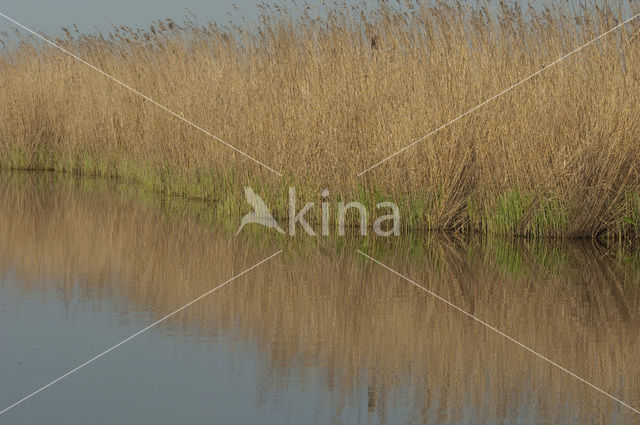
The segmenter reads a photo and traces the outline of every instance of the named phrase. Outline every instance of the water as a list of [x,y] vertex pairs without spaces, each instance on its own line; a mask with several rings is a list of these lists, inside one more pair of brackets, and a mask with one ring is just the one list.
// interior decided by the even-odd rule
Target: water
[[104,424],[389,423],[639,424],[639,415],[355,252],[358,248],[626,403],[640,409],[640,267],[637,253],[629,250],[607,250],[590,243],[546,243],[406,237],[394,240],[351,238],[347,241],[268,239],[269,232],[232,237],[240,218],[222,219],[198,203],[164,200],[104,181],[76,180],[48,174],[0,175],[0,410],[1,410],[282,248],[283,253],[0,416],[1,424]]

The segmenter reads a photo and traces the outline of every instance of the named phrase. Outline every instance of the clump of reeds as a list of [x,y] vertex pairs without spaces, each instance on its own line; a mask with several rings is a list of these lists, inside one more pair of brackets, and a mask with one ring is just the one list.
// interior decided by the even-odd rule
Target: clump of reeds
[[335,4],[316,14],[308,8],[267,7],[258,22],[233,27],[162,20],[147,30],[116,28],[109,34],[80,34],[67,31],[56,43],[282,173],[281,179],[56,49],[30,37],[5,39],[0,61],[0,165],[5,168],[43,168],[122,177],[139,181],[155,190],[221,200],[237,198],[242,206],[242,184],[254,184],[276,205],[292,182],[310,200],[328,186],[333,196],[373,203],[382,198],[400,203],[405,224],[419,228],[469,230],[538,236],[583,237],[587,236],[636,237],[640,227],[640,22],[633,21],[360,177],[356,174],[602,33],[638,11],[637,1],[621,4],[522,7],[518,4],[454,6],[444,2],[410,2],[394,8],[382,3],[372,11]]

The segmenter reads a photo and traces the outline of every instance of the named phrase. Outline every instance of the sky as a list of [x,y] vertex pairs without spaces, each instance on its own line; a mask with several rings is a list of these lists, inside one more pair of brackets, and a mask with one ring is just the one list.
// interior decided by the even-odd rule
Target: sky
[[[250,20],[255,20],[259,14],[258,4],[263,2],[259,0],[97,0],[0,0],[0,12],[36,31],[44,31],[52,35],[59,35],[61,27],[72,27],[75,23],[82,32],[94,32],[96,27],[102,31],[108,30],[111,24],[148,28],[152,21],[164,18],[171,18],[178,22],[182,21],[188,10],[196,16],[199,22],[214,22],[225,24],[230,22],[239,23],[243,17]],[[7,31],[17,26],[0,16],[0,31]],[[319,0],[313,0],[309,2],[319,4]]]
[[[97,29],[104,32],[110,30],[110,24],[147,28],[157,19],[170,18],[177,22],[182,22],[187,12],[191,12],[200,23],[213,22],[225,25],[231,22],[238,24],[244,19],[255,21],[260,12],[259,4],[268,3],[284,3],[291,4],[291,0],[0,0],[0,13],[8,16],[32,30],[43,31],[52,36],[62,35],[61,27],[67,27],[72,30],[74,23],[82,33],[92,33]],[[572,3],[577,0],[524,0],[537,6],[545,2],[552,4],[555,2]],[[17,26],[0,16],[0,31],[8,31]],[[368,6],[376,6],[378,0],[347,0],[348,3],[364,3]],[[321,0],[294,0],[299,4],[307,3],[320,9]],[[462,0],[463,3],[475,4],[475,0]],[[499,0],[486,0],[493,4]],[[398,4],[395,0],[391,4]],[[602,0],[592,0],[598,2]]]

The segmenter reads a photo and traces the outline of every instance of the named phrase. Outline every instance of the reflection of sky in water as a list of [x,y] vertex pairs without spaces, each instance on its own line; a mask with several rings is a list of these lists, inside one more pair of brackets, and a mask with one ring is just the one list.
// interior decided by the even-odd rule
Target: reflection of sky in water
[[[258,403],[256,389],[258,358],[255,348],[247,344],[233,351],[225,338],[209,343],[200,343],[196,339],[177,335],[168,338],[161,330],[152,330],[100,359],[6,415],[2,423],[43,423],[43,418],[47,418],[47,423],[87,423],[98,424],[129,423],[254,423],[258,420],[275,423],[268,420],[269,411],[252,408]],[[3,282],[4,291],[15,296],[11,308],[0,314],[0,333],[2,340],[0,374],[3,378],[0,398],[4,404],[29,392],[76,366],[147,325],[154,318],[143,314],[124,317],[86,302],[75,300],[67,309],[54,294],[44,294],[20,300],[16,279],[10,277]],[[293,392],[286,397],[304,412],[311,401],[312,394]]]
[[[363,259],[349,245],[345,254],[319,253],[313,244],[296,248],[255,270],[32,398],[2,417],[2,424],[225,423],[585,423],[634,423],[628,410],[424,294]],[[277,250],[266,241],[257,244],[202,226],[172,204],[141,203],[134,194],[93,181],[20,173],[13,178],[0,177],[0,408],[6,407]],[[632,262],[619,264],[589,245],[507,243],[463,246],[444,241],[409,240],[409,247],[367,246],[371,254],[606,389],[633,405],[638,398],[637,325],[640,319],[637,268]],[[173,215],[157,210],[166,207]]]
[[[264,365],[255,345],[248,342],[236,343],[229,335],[212,340],[201,340],[195,335],[185,335],[158,328],[140,336],[103,357],[4,415],[2,424],[109,424],[122,423],[141,424],[256,423],[273,424],[330,423],[334,422],[359,423],[368,408],[366,387],[358,391],[360,406],[338,410],[343,401],[335,399],[324,383],[322,372],[314,369],[305,371],[304,377],[294,371],[289,377],[276,376]],[[26,297],[21,295],[20,284],[10,273],[0,284],[3,299],[11,298],[11,304],[0,310],[0,402],[3,408],[141,329],[154,320],[150,315],[132,313],[125,316],[108,309],[109,300],[87,301],[80,298],[63,299],[51,291],[43,291]],[[385,412],[396,420],[407,416],[407,411],[402,408]]]
[[[273,373],[262,359],[256,346],[249,342],[237,343],[231,335],[209,340],[200,340],[197,335],[177,333],[158,328],[140,336],[89,365],[4,415],[2,424],[105,424],[126,423],[137,424],[262,423],[266,424],[337,423],[402,423],[422,421],[412,409],[412,393],[405,389],[398,392],[395,405],[387,404],[382,412],[375,409],[370,388],[363,384],[352,394],[353,400],[342,400],[328,387],[322,369],[313,367],[301,373],[294,364],[288,377]],[[110,300],[62,299],[50,290],[24,297],[15,276],[9,274],[0,284],[3,299],[11,298],[11,304],[0,310],[0,377],[0,402],[3,407],[40,387],[154,321],[152,316],[133,312],[124,316],[109,309]],[[525,398],[522,403],[508,408],[509,419],[514,423],[535,423],[542,420],[536,406]],[[470,402],[471,391],[468,404],[448,413],[457,419],[448,423],[474,424],[487,413]],[[441,423],[447,412],[439,412],[438,391],[434,388],[433,412],[426,412],[427,423]],[[559,412],[555,417],[561,423],[577,423],[571,412],[575,409],[568,403],[566,413]]]

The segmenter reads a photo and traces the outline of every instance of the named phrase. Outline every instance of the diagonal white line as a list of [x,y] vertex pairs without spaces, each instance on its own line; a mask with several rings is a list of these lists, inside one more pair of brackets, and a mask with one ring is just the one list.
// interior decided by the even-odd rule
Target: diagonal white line
[[264,259],[207,292],[174,311],[134,334],[108,349],[85,362],[44,386],[2,410],[0,414],[1,415],[48,388],[84,367],[131,340],[169,318],[180,312],[234,280],[276,256],[280,254],[282,250],[279,251]]
[[179,114],[174,112],[151,98],[138,91],[88,62],[75,55],[67,50],[46,38],[6,15],[0,12],[1,16],[15,24],[49,44],[82,63],[99,73],[153,104],[178,119],[184,122],[230,148],[279,176],[282,176],[282,174],[250,155],[242,151],[229,143],[197,125]]
[[601,393],[631,410],[637,414],[640,414],[640,411],[594,385],[572,372],[532,349],[516,340],[508,335],[468,312],[455,305],[451,302],[445,299],[391,268],[361,251],[357,250],[362,255],[407,281],[443,302],[472,319],[480,323],[486,327],[516,344],[545,361],[556,367]]
[[427,138],[439,132],[452,124],[477,110],[531,79],[546,70],[602,38],[615,31],[640,16],[640,12],[630,18],[622,22],[581,46],[559,58],[530,75],[493,96],[455,118],[416,140],[361,172],[357,174],[358,178],[369,171],[401,153]]

